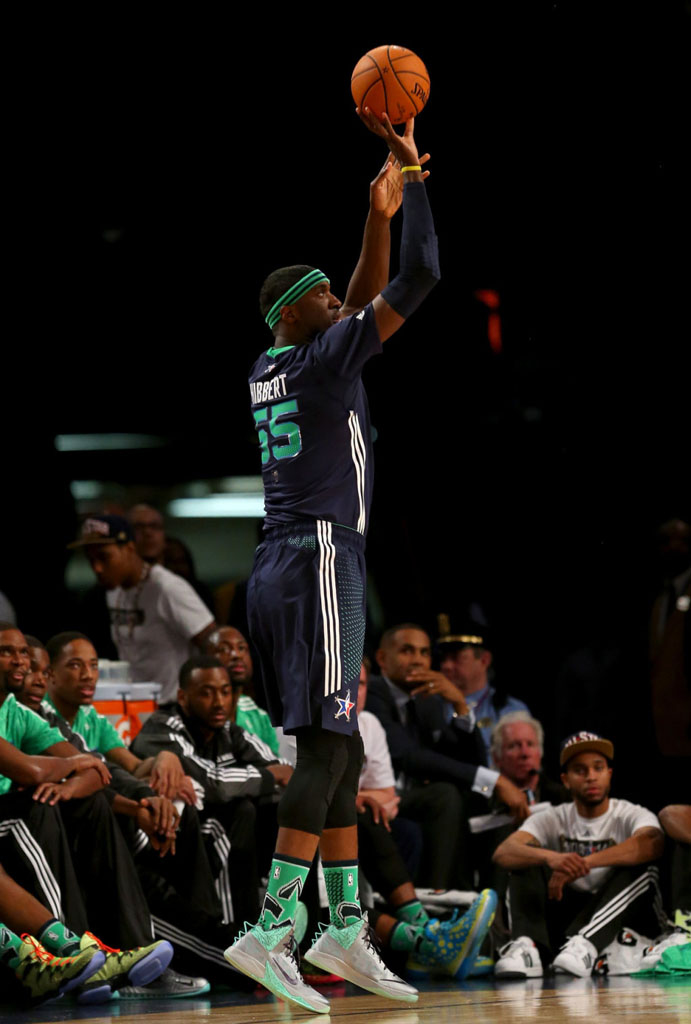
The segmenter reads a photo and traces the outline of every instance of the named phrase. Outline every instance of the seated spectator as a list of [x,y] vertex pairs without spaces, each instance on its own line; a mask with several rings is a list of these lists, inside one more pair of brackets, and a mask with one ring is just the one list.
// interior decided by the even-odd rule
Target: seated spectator
[[[143,762],[130,751],[106,716],[98,713],[93,703],[99,673],[97,651],[87,637],[77,632],[65,632],[52,637],[45,646],[50,665],[47,674],[48,688],[44,701],[58,717],[58,723],[64,721],[81,737],[89,750],[96,751],[139,778],[150,777],[151,788],[161,796],[175,798],[185,792],[184,774],[179,759],[173,752],[163,751],[154,759]],[[31,687],[37,689],[39,680],[32,680]]]
[[367,880],[386,901],[386,910],[376,908],[368,914],[375,931],[387,949],[407,954],[407,969],[417,980],[434,975],[445,975],[461,979],[473,974],[478,950],[492,920],[496,899],[493,893],[483,893],[466,913],[447,922],[431,919],[417,897],[409,869],[401,854],[397,840],[403,839],[403,849],[417,859],[420,853],[417,829],[414,824],[398,817],[399,798],[394,787],[394,775],[383,726],[372,713],[364,710],[368,684],[367,672],[363,664],[358,693],[358,722],[364,749],[364,762],[357,801],[359,863]]
[[162,566],[145,561],[137,551],[129,523],[120,516],[103,515],[89,517],[83,524],[80,538],[68,547],[83,547],[98,581],[107,590],[106,599],[110,613],[112,638],[120,659],[129,662],[134,680],[156,682],[162,685],[160,705],[175,704],[179,667],[193,652],[195,646],[201,650],[207,637],[217,627],[213,617],[189,583]]
[[[384,729],[375,715],[365,709],[369,678],[364,662],[361,668],[357,702],[358,726],[363,741],[364,761],[360,776],[357,802],[358,810],[363,816],[358,821],[360,860],[362,861],[362,851],[368,846],[368,836],[364,833],[370,830],[370,821],[375,828],[376,833],[380,833],[379,824],[391,833],[405,864],[408,873],[413,880],[417,877],[423,849],[423,839],[420,827],[417,823],[399,816],[400,797],[395,788],[395,777]],[[365,875],[373,882],[365,868]],[[382,890],[375,883],[375,889]]]
[[[8,845],[0,850],[3,863],[10,863],[37,888],[37,893],[53,902],[55,916],[63,917],[58,900],[66,899],[70,919],[84,931],[87,927],[85,911],[92,927],[114,947],[141,947],[151,944],[152,924],[148,906],[128,849],[102,789],[111,776],[101,760],[81,752],[63,737],[59,730],[17,701],[30,663],[28,646],[22,633],[15,629],[7,630],[0,626],[0,737],[10,741],[0,751],[0,805],[0,821],[7,823],[2,835]],[[145,991],[133,983],[120,994],[166,997],[197,994],[208,989],[204,978],[189,978],[166,967],[152,990]],[[56,764],[62,765],[62,775],[42,779],[39,794],[10,791],[12,780],[26,786],[25,777],[33,781],[25,755],[52,754]],[[64,771],[64,759],[76,759],[80,770]],[[98,983],[109,983],[99,971]],[[107,961],[105,966],[111,971],[114,963]],[[158,828],[154,820],[152,832]]]
[[[431,643],[426,632],[414,624],[402,624],[385,631],[376,655],[383,676],[370,678],[366,709],[373,712],[384,727],[394,769],[402,778],[400,814],[422,823],[425,854],[420,883],[433,888],[450,888],[459,883],[456,876],[462,827],[467,809],[461,799],[461,791],[477,793],[488,800],[495,792],[518,822],[528,815],[526,796],[506,777],[486,767],[484,743],[470,716],[462,693],[442,674],[431,669]],[[452,704],[453,718],[446,722],[446,703]],[[465,878],[459,885],[471,888]]]
[[[157,794],[144,778],[138,778],[110,759],[108,765],[111,776],[109,789],[114,793],[106,792],[113,812],[136,820],[136,827],[145,832],[155,850],[162,856],[175,847],[175,839],[181,817],[169,798]],[[38,638],[26,635],[31,669],[25,677],[22,689],[15,694],[17,700],[34,711],[62,733],[63,737],[79,751],[98,753],[104,758],[115,741],[118,752],[122,749],[119,735],[105,716],[99,715],[93,707],[87,708],[93,715],[88,731],[90,738],[99,740],[95,747],[89,749],[82,734],[75,732],[65,718],[46,700],[47,684],[53,677],[47,650]],[[63,783],[56,783],[51,794],[51,799],[62,798],[64,791]],[[139,767],[139,759],[133,758],[135,768]],[[142,766],[145,772],[153,766],[149,764]],[[83,639],[82,634],[65,634]]]
[[511,872],[509,885],[512,941],[502,948],[494,970],[497,977],[512,978],[541,977],[547,965],[572,975],[588,977],[599,954],[625,926],[645,935],[657,935],[660,925],[655,909],[660,899],[657,868],[650,864],[662,856],[664,839],[656,816],[646,809],[623,800],[610,799],[613,747],[609,740],[584,732],[569,736],[560,747],[561,779],[574,800],[535,814],[499,846],[494,855],[496,862]]
[[[115,792],[110,804],[114,813],[137,828],[124,828],[157,933],[174,941],[176,946],[176,966],[182,965],[188,973],[203,971],[210,979],[245,989],[246,979],[230,968],[222,953],[238,932],[227,920],[223,923],[223,909],[216,893],[214,873],[206,847],[218,872],[228,870],[224,841],[218,852],[213,837],[203,835],[198,815],[193,805],[197,798],[191,778],[185,778],[176,754],[166,751],[143,762],[120,744],[119,736],[105,717],[82,704],[78,711],[87,711],[92,719],[86,732],[101,746],[100,753],[118,757],[119,763],[108,762],[112,774],[111,785]],[[61,680],[60,654],[65,657],[67,667],[74,661],[81,685],[93,683],[94,659],[80,634],[62,634],[51,646],[58,654],[55,673],[49,668],[48,679],[64,683],[68,690],[62,693],[69,712],[74,695],[69,678]],[[45,700],[38,711],[79,749],[87,749],[81,735],[74,733],[66,721]],[[139,774],[151,771],[151,779],[185,801],[179,803],[181,815],[168,798],[151,789],[147,778],[135,778],[121,764],[127,764]],[[163,979],[169,989],[176,988],[182,993],[199,994],[189,988],[199,980],[168,970]],[[17,696],[23,701],[29,693],[34,703],[44,691],[43,679],[29,674],[23,691]],[[45,661],[40,654],[48,654],[37,639],[32,637],[31,664],[37,667]],[[184,783],[176,790],[176,783],[165,771],[166,758],[176,764]],[[149,838],[148,846],[141,832]]]
[[141,503],[131,507],[127,513],[127,519],[130,525],[137,552],[144,561],[152,565],[157,564],[164,564],[164,560],[166,537],[163,517],[157,509],[147,503]]
[[[458,633],[452,635],[448,630],[439,636],[436,644],[439,654],[441,672],[463,693],[467,706],[474,714],[476,723],[482,735],[486,749],[489,753],[492,727],[500,717],[512,711],[530,711],[524,702],[510,695],[500,687],[489,684],[489,673],[493,658],[488,645],[486,628],[470,622],[467,627]],[[448,626],[448,619],[444,624]]]
[[[232,723],[234,694],[227,670],[215,657],[199,656],[187,661],[181,669],[178,703],[173,712],[159,710],[152,714],[134,740],[131,748],[142,758],[158,755],[161,750],[172,750],[179,756],[187,775],[193,779],[201,798],[198,808],[204,831],[214,838],[219,854],[224,854],[227,864],[219,868],[219,884],[224,910],[229,920],[254,920],[258,913],[258,871],[255,830],[257,814],[253,798],[274,795],[279,787],[285,787],[293,769],[279,762],[271,750],[259,739]],[[235,881],[231,893],[231,876]]]
[[519,788],[527,793],[530,804],[543,802],[560,803],[569,798],[565,787],[546,776],[542,767],[544,733],[541,723],[527,712],[519,710],[504,714],[493,727],[491,735],[491,749],[492,761],[499,772],[507,777]]
[[257,705],[253,698],[254,693],[253,678],[253,665],[248,642],[240,631],[230,626],[221,626],[208,637],[204,653],[212,657],[216,657],[227,670],[234,693],[235,724],[259,737],[278,757],[279,751],[279,740],[268,713]]
[[[540,803],[560,804],[569,799],[569,793],[564,786],[546,777],[542,768],[543,746],[543,729],[541,723],[525,711],[514,711],[502,716],[491,731],[491,755],[495,768],[525,793],[531,806]],[[494,888],[499,898],[498,922],[503,922],[505,915],[504,899],[508,884],[508,872],[493,861],[493,854],[499,844],[515,831],[517,825],[508,823],[472,835],[473,863],[478,875],[480,886]],[[496,813],[499,818],[506,809],[495,794],[490,801],[490,812]]]

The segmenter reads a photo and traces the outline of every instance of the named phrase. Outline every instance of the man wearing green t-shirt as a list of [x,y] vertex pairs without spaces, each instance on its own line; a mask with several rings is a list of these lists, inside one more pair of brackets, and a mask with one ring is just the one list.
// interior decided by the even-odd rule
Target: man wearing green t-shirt
[[[15,700],[30,666],[28,646],[24,635],[11,624],[0,623],[0,864],[59,920],[69,919],[77,935],[91,927],[115,947],[146,947],[152,940],[151,921],[135,873],[123,870],[119,853],[125,848],[121,838],[117,847],[108,841],[109,831],[102,823],[113,816],[101,790],[111,776],[100,760],[80,752],[42,718]],[[81,840],[69,846],[62,815],[79,833]],[[54,806],[53,792],[54,785],[59,784],[61,810]]]
[[50,663],[46,700],[53,710],[67,722],[73,731],[80,735],[89,749],[97,751],[138,778],[149,777],[151,788],[161,796],[172,799],[190,797],[192,791],[186,785],[180,760],[174,752],[163,751],[155,758],[142,761],[129,750],[106,716],[98,713],[92,704],[98,677],[98,655],[89,638],[79,632],[64,632],[53,637],[46,645]]
[[[52,714],[62,729],[70,728],[90,750],[98,750],[111,764],[114,776],[113,785],[119,788],[122,774],[146,783],[169,804],[166,793],[173,799],[181,798],[187,806],[176,804],[182,813],[176,822],[177,833],[171,856],[160,859],[151,849],[143,847],[140,834],[133,836],[132,849],[151,911],[157,934],[172,939],[177,947],[176,962],[192,974],[201,971],[211,979],[235,987],[246,980],[229,967],[222,955],[225,939],[238,933],[231,916],[224,916],[222,902],[216,891],[214,872],[217,856],[228,858],[227,843],[221,844],[220,852],[215,849],[214,836],[204,834],[194,804],[198,801],[191,778],[186,777],[176,752],[163,750],[142,759],[126,747],[106,716],[99,714],[92,705],[98,674],[98,655],[89,639],[81,633],[67,632],[53,637],[46,645],[49,668],[46,674],[48,693],[42,704],[43,713]],[[206,852],[213,847],[210,864]],[[147,796],[146,803],[153,804],[156,800]],[[188,995],[198,995],[199,991],[188,991]]]

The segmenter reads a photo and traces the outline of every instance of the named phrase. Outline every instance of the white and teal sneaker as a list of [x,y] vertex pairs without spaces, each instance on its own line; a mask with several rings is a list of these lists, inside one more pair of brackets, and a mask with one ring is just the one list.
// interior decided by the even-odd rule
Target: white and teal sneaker
[[365,914],[362,919],[344,928],[320,925],[320,931],[303,959],[327,973],[336,975],[368,991],[387,998],[409,1002],[418,1002],[418,991],[391,972],[384,963],[378,951],[376,939]]
[[494,918],[498,899],[495,890],[484,889],[461,918],[454,915],[449,921],[429,920],[425,926],[423,939],[418,949],[410,954],[407,963],[407,972],[411,978],[422,980],[432,975],[445,975],[461,980],[467,977],[475,967],[479,948]]
[[278,997],[317,1013],[328,1013],[331,1005],[321,994],[305,983],[300,972],[298,952],[292,924],[266,931],[258,926],[249,926],[224,953],[224,957],[234,968],[257,981]]

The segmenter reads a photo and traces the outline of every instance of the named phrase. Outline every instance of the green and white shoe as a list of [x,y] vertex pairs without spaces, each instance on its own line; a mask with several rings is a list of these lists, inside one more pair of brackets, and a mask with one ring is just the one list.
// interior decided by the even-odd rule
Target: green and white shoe
[[299,955],[292,925],[288,924],[265,932],[260,926],[249,926],[224,953],[225,958],[235,969],[257,981],[278,997],[317,1013],[328,1013],[330,1008],[328,1000],[306,983],[300,972]]
[[321,926],[310,949],[305,955],[305,960],[329,974],[334,974],[366,990],[387,998],[408,1002],[418,1002],[418,991],[391,972],[380,956],[376,938],[365,915],[361,919],[344,928],[338,928],[333,925]]

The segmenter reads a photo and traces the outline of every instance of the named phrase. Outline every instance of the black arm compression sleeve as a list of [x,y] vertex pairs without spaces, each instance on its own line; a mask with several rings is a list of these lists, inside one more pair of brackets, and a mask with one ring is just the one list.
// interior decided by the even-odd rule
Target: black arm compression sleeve
[[403,224],[400,253],[399,273],[382,291],[382,297],[400,316],[407,318],[420,304],[440,278],[437,238],[434,231],[434,224],[424,182],[409,182],[404,185],[403,204]]

